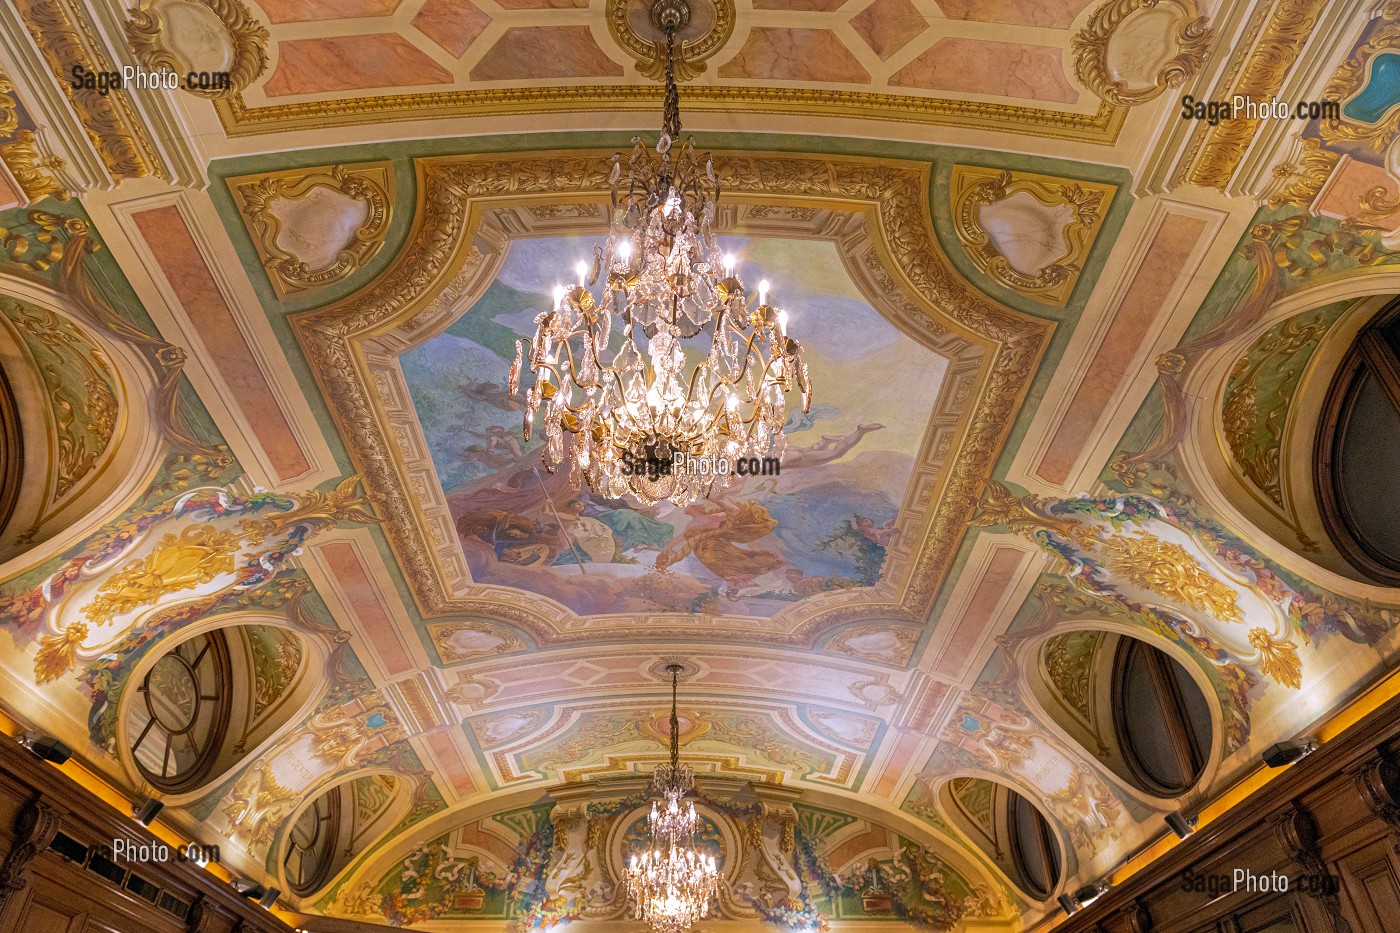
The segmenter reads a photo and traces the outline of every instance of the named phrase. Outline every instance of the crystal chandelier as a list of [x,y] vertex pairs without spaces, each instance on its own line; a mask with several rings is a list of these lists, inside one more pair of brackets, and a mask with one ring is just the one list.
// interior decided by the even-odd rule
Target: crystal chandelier
[[674,74],[675,35],[691,18],[686,0],[656,0],[651,22],[666,35],[665,99],[662,131],[653,156],[638,137],[624,169],[621,153],[612,159],[612,222],[606,243],[594,250],[593,263],[579,262],[573,284],[556,288],[553,309],[537,315],[534,339],[519,339],[508,383],[515,395],[525,361],[536,378],[525,397],[524,432],[528,441],[537,412],[543,411],[546,469],[555,472],[571,446],[570,477],[576,486],[584,478],[595,492],[611,499],[629,495],[647,505],[666,498],[681,506],[728,483],[733,471],[723,472],[735,459],[782,454],[787,392],[798,388],[804,413],[811,408],[811,384],[798,342],[786,334],[787,313],[768,305],[768,282],[760,282],[757,305],[751,305],[730,256],[722,256],[714,228],[720,184],[710,157],[696,157],[692,138],[680,144],[679,94]]
[[670,761],[654,769],[653,788],[662,800],[654,801],[648,821],[652,847],[639,855],[633,855],[625,879],[635,919],[644,920],[655,933],[683,933],[708,913],[710,901],[717,891],[717,870],[714,856],[696,851],[694,839],[698,824],[698,818],[692,801],[682,799],[694,786],[693,770],[679,763],[679,734],[676,699],[680,665],[672,664],[666,669],[672,674],[672,704],[670,722]]

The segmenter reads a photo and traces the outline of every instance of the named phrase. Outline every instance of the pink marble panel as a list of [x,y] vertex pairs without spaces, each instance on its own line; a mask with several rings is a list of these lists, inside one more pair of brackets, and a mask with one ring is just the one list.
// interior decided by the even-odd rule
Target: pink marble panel
[[1370,199],[1374,201],[1395,202],[1397,193],[1397,182],[1381,167],[1343,157],[1320,194],[1315,207],[1316,212],[1324,216],[1340,219],[1348,217],[1359,218],[1388,232],[1400,225],[1400,218],[1395,211],[1384,214],[1363,213],[1360,201],[1373,189],[1382,188],[1382,197]]
[[935,672],[946,677],[960,679],[965,675],[973,654],[988,628],[997,624],[996,607],[1013,581],[1025,555],[1019,550],[1008,548],[995,548],[983,574],[978,582],[954,631],[941,651]]
[[264,10],[272,24],[305,21],[343,19],[392,15],[405,0],[256,0],[257,4]]
[[891,79],[891,85],[901,87],[960,92],[1057,103],[1075,103],[1080,94],[1070,83],[1064,71],[1061,49],[1057,47],[957,38],[946,38],[938,42],[901,69]]
[[1088,366],[1035,472],[1040,478],[1063,485],[1128,370],[1152,322],[1163,310],[1167,297],[1180,276],[1195,274],[1187,265],[1191,252],[1207,225],[1204,219],[1181,214],[1170,214],[1159,227],[1118,308],[1114,318]]
[[904,47],[911,40],[928,26],[928,22],[909,0],[876,0],[872,4],[851,20],[852,27],[883,60]]
[[[651,656],[591,654],[587,656],[524,664],[517,661],[506,662],[498,669],[485,664],[474,671],[496,683],[498,689],[492,696],[492,704],[516,704],[556,698],[583,689],[627,689],[651,685],[655,681],[640,672]],[[812,699],[827,700],[845,705],[860,701],[864,695],[852,691],[871,679],[869,674],[857,668],[718,654],[702,656],[708,671],[694,682],[698,685],[757,691],[778,691]]]
[[833,31],[822,29],[756,27],[752,30],[737,56],[724,64],[719,70],[720,77],[726,77],[845,83],[867,83],[871,77]]
[[472,79],[482,81],[535,79],[569,77],[594,77],[621,76],[624,72],[622,65],[608,57],[599,46],[588,25],[567,26],[512,27],[487,52],[471,72]]
[[398,638],[398,625],[385,606],[381,588],[371,577],[354,546],[342,541],[319,545],[314,545],[339,584],[345,599],[366,635],[371,649],[383,664],[385,671],[391,676],[414,670],[416,666]]
[[442,773],[446,776],[456,794],[461,798],[476,793],[477,787],[468,769],[468,764],[447,732],[434,731],[423,735],[424,740],[443,769]]
[[968,20],[1056,28],[1069,28],[1077,16],[1093,0],[935,0],[950,20]]
[[275,71],[264,87],[264,92],[270,97],[331,91],[397,87],[451,83],[453,75],[399,34],[380,34],[287,40],[278,45],[279,60]]
[[829,12],[837,10],[849,0],[754,0],[753,6],[757,9],[790,10],[809,12]]
[[459,58],[491,21],[491,17],[467,0],[428,0],[413,19],[413,25],[447,51]]
[[177,207],[170,205],[134,213],[134,220],[187,317],[199,334],[217,370],[230,391],[229,401],[242,415],[279,479],[289,479],[304,475],[312,468],[280,403],[223,295]]
[[11,180],[8,172],[0,169],[0,210],[10,209],[22,203],[23,199],[20,189]]
[[924,737],[916,733],[901,732],[879,776],[870,791],[874,796],[888,799],[892,798],[904,773],[910,764],[913,757],[923,743]]

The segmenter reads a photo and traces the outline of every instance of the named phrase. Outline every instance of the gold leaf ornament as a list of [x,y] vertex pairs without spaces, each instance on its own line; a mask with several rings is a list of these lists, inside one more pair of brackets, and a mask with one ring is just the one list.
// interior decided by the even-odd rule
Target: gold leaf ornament
[[79,621],[69,625],[59,637],[49,636],[42,639],[40,648],[35,658],[35,684],[43,684],[54,680],[72,668],[74,663],[77,649],[88,635],[88,627]]
[[1100,546],[1111,556],[1111,568],[1136,586],[1228,622],[1243,622],[1236,592],[1205,570],[1194,556],[1179,544],[1162,540],[1144,530],[1132,535],[1122,534],[1109,536]]
[[1293,689],[1299,689],[1301,685],[1301,664],[1297,654],[1297,646],[1290,640],[1277,641],[1272,638],[1266,630],[1257,627],[1250,630],[1248,634],[1248,642],[1259,651],[1261,656],[1259,668],[1262,673],[1284,686]]

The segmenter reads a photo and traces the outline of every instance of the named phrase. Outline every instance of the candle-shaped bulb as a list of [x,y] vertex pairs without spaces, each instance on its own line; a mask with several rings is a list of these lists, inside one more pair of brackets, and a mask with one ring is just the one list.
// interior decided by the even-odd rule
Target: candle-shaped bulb
[[581,260],[576,265],[577,280],[579,284],[584,284],[586,279],[587,271],[587,266],[586,262]]
[[778,330],[780,335],[786,337],[786,326],[788,317],[788,313],[784,310],[780,310],[777,315]]
[[555,291],[555,311],[557,312],[562,305],[567,290],[562,286],[556,286]]
[[767,294],[769,287],[769,281],[765,279],[760,281],[759,286],[759,302],[760,306],[767,304]]
[[731,254],[726,254],[723,258],[723,267],[727,276],[732,276],[734,272],[735,262],[734,256]]
[[618,251],[619,255],[622,261],[626,263],[630,261],[632,250],[632,244],[630,239],[625,239],[619,244]]

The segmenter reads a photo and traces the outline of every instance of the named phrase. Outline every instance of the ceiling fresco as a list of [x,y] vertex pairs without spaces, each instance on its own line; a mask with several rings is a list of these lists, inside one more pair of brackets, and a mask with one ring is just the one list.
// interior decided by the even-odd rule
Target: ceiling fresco
[[[1192,804],[1224,794],[1273,742],[1319,731],[1395,664],[1400,593],[1355,569],[1329,536],[1313,470],[1328,388],[1356,337],[1400,289],[1400,8],[1395,3],[943,0],[702,0],[680,57],[683,108],[722,185],[716,228],[747,282],[767,278],[803,345],[816,391],[810,413],[790,416],[777,468],[682,508],[605,498],[548,471],[506,381],[516,344],[609,226],[608,159],[660,120],[659,62],[643,9],[617,0],[142,0],[138,3],[18,0],[0,11],[0,360],[23,450],[17,498],[0,526],[0,709],[61,739],[121,794],[146,788],[133,740],[148,671],[181,642],[234,631],[239,736],[196,783],[162,792],[166,827],[223,846],[224,870],[288,891],[289,826],[335,788],[355,813],[353,839],[313,891],[283,894],[275,910],[304,931],[328,922],[470,931],[631,930],[620,874],[647,805],[647,775],[668,757],[669,664],[681,664],[679,752],[696,769],[705,840],[724,866],[714,931],[1047,929],[1064,919],[1053,896],[1114,874],[1166,834],[1162,816],[1185,805],[1135,786],[1108,746],[1101,646],[1143,640],[1186,670],[1210,712],[1210,740]],[[995,850],[1009,790],[1042,813],[1064,869],[1049,899],[1031,895]],[[162,91],[73,89],[64,74],[165,61],[228,74],[228,87]],[[1180,99],[1226,100],[1233,94],[1340,103],[1336,114],[1288,120],[1187,120]]]
[[[542,438],[521,439],[519,399],[502,393],[516,342],[549,304],[558,270],[593,252],[594,241],[557,238],[514,242],[488,291],[445,331],[403,355],[401,366],[474,582],[525,589],[557,601],[580,616],[606,612],[679,612],[769,616],[788,604],[824,593],[874,587],[885,576],[886,549],[897,530],[898,517],[948,362],[905,336],[870,307],[842,269],[834,244],[817,241],[731,238],[720,241],[744,278],[761,279],[760,264],[829,270],[791,286],[778,282],[785,304],[800,309],[791,324],[794,333],[811,332],[804,345],[813,378],[830,388],[809,413],[790,416],[777,476],[754,478],[682,510],[665,501],[644,510],[569,488],[567,472],[549,473]],[[861,387],[861,372],[876,364],[908,392],[871,400]]]

